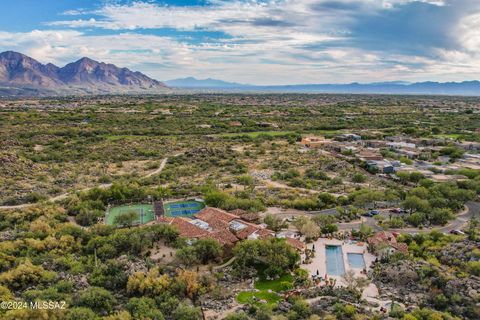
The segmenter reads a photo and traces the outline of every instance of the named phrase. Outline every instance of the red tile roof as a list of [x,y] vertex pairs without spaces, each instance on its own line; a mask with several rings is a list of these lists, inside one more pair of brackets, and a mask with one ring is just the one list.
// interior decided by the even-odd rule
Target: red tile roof
[[195,217],[204,221],[220,220],[225,222],[229,222],[239,217],[231,213],[229,213],[223,210],[216,208],[207,207],[202,210],[196,214],[195,213]]
[[268,229],[261,229],[257,230],[258,239],[265,239],[270,238],[275,236],[275,233],[272,231]]
[[404,243],[398,243],[397,240],[398,233],[394,233],[386,231],[380,231],[375,234],[367,239],[367,241],[370,245],[375,246],[379,244],[386,244],[397,250],[401,251],[405,253],[408,252],[408,246]]
[[180,236],[184,237],[193,238],[197,238],[205,236],[209,234],[209,232],[191,223],[186,219],[184,218],[179,217],[177,218],[173,218],[173,220],[171,224],[177,227],[179,231]]
[[254,213],[247,213],[242,215],[241,214],[240,218],[245,221],[251,222],[259,220],[259,218],[258,214]]
[[228,230],[216,230],[204,237],[206,237],[216,239],[220,243],[223,245],[228,245],[226,246],[232,245],[239,240],[235,235]]
[[174,218],[170,217],[160,216],[157,217],[157,222],[162,223],[164,223],[171,224]]
[[239,217],[242,216],[242,215],[248,213],[245,210],[241,209],[235,209],[228,212],[231,213]]
[[[167,223],[171,225],[176,226],[179,231],[180,236],[188,238],[212,238],[217,240],[223,245],[231,246],[237,241],[246,239],[251,235],[255,233],[260,240],[274,236],[274,232],[270,230],[262,228],[258,225],[240,220],[238,216],[220,209],[214,208],[205,208],[195,215],[193,216],[197,219],[207,223],[208,225],[208,229],[204,229],[192,223],[193,220],[181,217],[160,217],[156,220],[161,223]],[[236,231],[231,228],[230,223],[235,220],[246,227]]]
[[234,233],[239,239],[243,240],[248,238],[248,236],[249,236],[256,231],[259,230],[259,227],[255,226],[242,222],[240,222],[246,226],[246,227],[242,229],[235,233],[234,231]]
[[304,251],[305,249],[305,244],[301,241],[297,239],[288,237],[286,238],[286,242],[292,246],[294,248],[300,251]]

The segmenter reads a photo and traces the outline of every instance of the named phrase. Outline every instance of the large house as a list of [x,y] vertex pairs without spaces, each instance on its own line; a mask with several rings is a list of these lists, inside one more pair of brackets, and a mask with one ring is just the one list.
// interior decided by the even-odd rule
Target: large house
[[274,232],[255,224],[243,220],[235,214],[216,208],[207,207],[196,214],[191,218],[183,217],[159,217],[157,222],[166,223],[174,226],[178,229],[180,236],[188,239],[192,241],[203,238],[212,238],[216,240],[225,247],[232,247],[238,241],[248,239],[263,239],[276,236]]

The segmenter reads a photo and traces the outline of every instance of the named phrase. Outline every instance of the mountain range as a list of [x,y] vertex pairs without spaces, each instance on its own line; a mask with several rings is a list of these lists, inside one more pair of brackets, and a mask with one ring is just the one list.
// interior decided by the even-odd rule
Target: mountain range
[[409,94],[432,95],[455,95],[480,96],[480,81],[450,82],[420,82],[412,83],[400,81],[369,83],[329,84],[306,84],[261,86],[236,83],[213,79],[209,79],[201,80],[190,77],[188,78],[170,80],[165,82],[167,85],[181,89],[204,91],[245,92],[261,92],[284,93],[328,93],[351,94]]
[[114,65],[96,61],[86,57],[61,67],[50,63],[44,64],[19,52],[7,51],[0,54],[0,96],[28,96],[108,94],[150,94],[172,92],[228,92],[277,93],[328,93],[351,94],[400,94],[480,96],[480,81],[450,82],[421,82],[411,83],[399,81],[390,82],[335,84],[310,84],[262,86],[238,83],[208,78],[203,80],[190,77],[165,81],[165,83],[152,79],[142,73],[132,71],[126,68],[120,68]]
[[93,94],[157,92],[167,88],[164,84],[139,72],[134,72],[126,68],[120,68],[114,65],[95,61],[85,57],[61,67],[56,66],[50,63],[43,64],[34,59],[20,53],[11,51],[0,52],[0,95],[46,95],[69,94]]
[[168,80],[164,82],[168,86],[180,88],[209,88],[236,89],[240,88],[251,87],[251,85],[232,82],[228,82],[221,80],[209,78],[205,79],[197,79],[193,77],[187,77],[185,78],[176,79],[172,80]]

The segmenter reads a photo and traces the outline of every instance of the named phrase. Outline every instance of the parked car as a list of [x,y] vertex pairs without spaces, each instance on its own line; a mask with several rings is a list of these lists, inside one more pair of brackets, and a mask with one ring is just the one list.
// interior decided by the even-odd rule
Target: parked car
[[369,212],[371,213],[369,214],[376,215],[380,214],[380,211],[378,210],[370,210]]
[[362,216],[367,217],[373,217],[373,214],[369,211],[370,212],[366,212],[362,214]]
[[406,211],[402,208],[395,208],[388,210],[393,213],[400,213],[398,214],[402,213],[405,213]]
[[450,231],[451,234],[460,235],[465,235],[465,234],[464,232],[460,230],[455,229]]

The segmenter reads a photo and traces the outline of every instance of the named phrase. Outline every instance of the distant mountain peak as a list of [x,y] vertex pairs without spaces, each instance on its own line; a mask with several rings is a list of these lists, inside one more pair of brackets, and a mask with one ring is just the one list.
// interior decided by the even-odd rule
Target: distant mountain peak
[[46,90],[50,92],[63,91],[61,92],[77,91],[83,93],[92,93],[99,92],[103,93],[114,92],[133,91],[138,90],[142,91],[151,89],[164,88],[164,84],[156,80],[152,79],[140,72],[133,72],[126,68],[119,68],[114,65],[96,61],[88,57],[84,57],[74,62],[68,64],[60,68],[51,63],[43,64],[21,53],[10,51],[0,53],[0,86],[20,88],[33,88],[39,91]]
[[29,58],[29,57],[21,53],[13,51],[5,51],[0,53],[0,57],[4,58],[15,59]]
[[221,80],[209,78],[203,79],[198,79],[194,77],[190,76],[188,77],[182,78],[165,81],[168,86],[182,88],[221,88],[225,89],[230,88],[243,88],[249,85],[247,85],[233,82],[229,82]]

